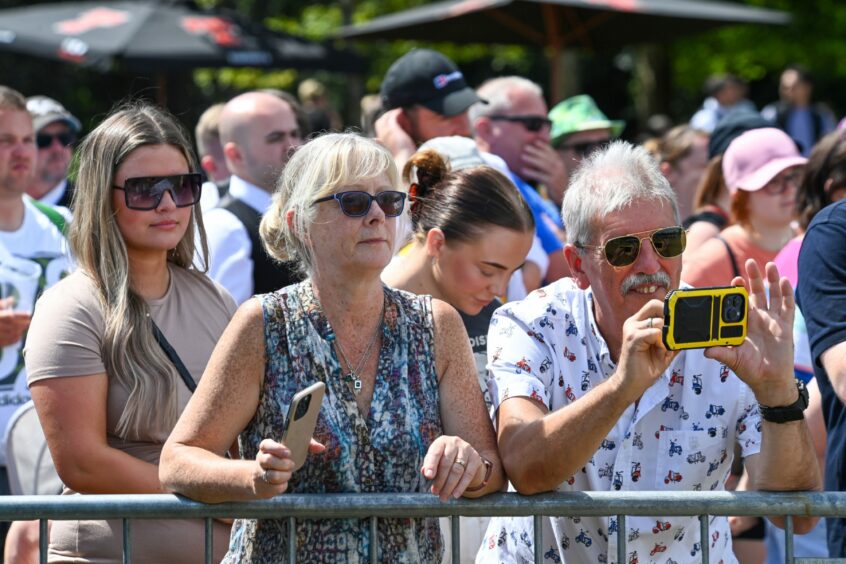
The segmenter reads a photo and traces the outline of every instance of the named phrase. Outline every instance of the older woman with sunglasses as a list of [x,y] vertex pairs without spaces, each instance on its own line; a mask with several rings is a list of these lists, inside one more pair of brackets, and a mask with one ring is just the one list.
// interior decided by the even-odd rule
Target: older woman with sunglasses
[[[167,491],[159,481],[157,463],[163,445],[199,379],[215,345],[236,308],[231,297],[192,265],[197,243],[205,251],[205,236],[198,206],[201,181],[189,140],[171,114],[141,103],[117,110],[86,137],[79,150],[80,162],[75,199],[75,220],[71,225],[68,239],[80,268],[44,294],[37,305],[27,341],[25,355],[31,393],[66,494],[161,493]],[[138,520],[131,525],[131,558],[139,562],[202,562],[204,552],[204,525],[202,521]],[[123,542],[120,521],[54,521],[50,534],[49,562],[120,562]],[[214,556],[219,559],[224,554],[230,526],[216,522]]]
[[[309,277],[303,282],[251,300],[242,305],[220,342],[201,385],[164,449],[161,471],[163,481],[178,492],[206,502],[268,498],[286,491],[306,493],[431,491],[443,500],[460,496],[475,497],[499,489],[504,480],[490,424],[476,379],[472,353],[459,315],[445,302],[388,288],[382,285],[379,274],[392,258],[398,218],[403,211],[407,194],[398,190],[398,175],[391,154],[376,142],[353,134],[329,134],[314,139],[293,154],[279,181],[271,209],[262,221],[261,234],[269,253],[281,260],[298,258]],[[377,539],[370,536],[369,520],[304,521],[297,524],[297,562],[350,562],[367,560],[371,544],[378,542],[379,562],[438,562],[442,552],[437,519],[379,519]],[[279,442],[292,395],[319,381],[327,386],[308,460],[294,473],[290,450]],[[280,562],[288,559],[288,520],[271,521],[237,520],[226,562]],[[238,437],[242,460],[225,460],[224,451]]]
[[723,230],[719,236],[708,241],[693,253],[685,257],[682,280],[696,287],[721,286],[730,284],[733,278],[744,274],[743,266],[749,258],[755,260],[760,268],[775,258],[779,252],[795,235],[792,223],[795,216],[795,204],[796,190],[801,180],[803,167],[807,160],[801,156],[794,142],[783,131],[773,128],[761,128],[748,131],[731,142],[723,157],[722,166],[725,183],[731,194],[731,208],[733,225]]

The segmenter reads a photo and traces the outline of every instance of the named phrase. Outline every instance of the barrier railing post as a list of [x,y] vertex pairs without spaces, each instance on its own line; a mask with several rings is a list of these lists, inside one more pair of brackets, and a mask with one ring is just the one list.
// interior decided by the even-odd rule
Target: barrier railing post
[[627,562],[626,537],[626,516],[622,514],[617,516],[617,560],[619,564],[624,564]]
[[49,535],[48,532],[48,519],[39,519],[39,560],[40,564],[47,564]]
[[460,554],[460,516],[450,516],[451,538],[451,545],[452,563],[458,563],[461,561]]
[[370,547],[370,560],[371,564],[378,564],[378,534],[377,517],[373,515],[370,519],[370,534],[371,538]]
[[205,534],[204,538],[205,546],[205,564],[212,564],[213,558],[213,518],[205,518]]
[[707,514],[699,516],[700,524],[700,534],[701,562],[704,564],[709,564],[709,550],[710,546],[709,523],[709,516]]
[[296,517],[288,517],[288,559],[289,563],[295,563],[297,560],[297,547],[296,524]]
[[542,534],[542,515],[533,515],[533,530],[534,560],[536,564],[541,564],[543,557]]
[[123,520],[123,564],[131,564],[131,527],[129,519],[125,518]]
[[785,536],[785,560],[786,564],[794,564],[794,524],[792,515],[785,515],[785,522],[784,532]]

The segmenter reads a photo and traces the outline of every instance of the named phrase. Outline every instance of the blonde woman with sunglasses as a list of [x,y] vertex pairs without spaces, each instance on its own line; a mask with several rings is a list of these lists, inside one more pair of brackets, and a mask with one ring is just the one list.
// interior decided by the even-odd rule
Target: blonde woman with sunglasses
[[[498,490],[505,481],[476,375],[472,353],[460,317],[452,307],[429,296],[418,296],[383,286],[379,276],[392,257],[398,221],[407,201],[391,154],[375,141],[352,134],[327,134],[308,142],[291,157],[278,183],[271,208],[262,221],[261,236],[269,252],[279,260],[298,259],[309,278],[302,282],[252,299],[241,306],[217,348],[197,392],[164,449],[161,470],[163,482],[184,495],[207,502],[268,498],[283,493],[431,492],[441,498],[476,497]],[[439,562],[443,551],[437,519],[379,519],[377,538],[371,538],[369,519],[299,521],[296,528],[297,562],[366,562],[372,543],[378,543],[379,562]],[[226,562],[287,562],[289,533],[287,518],[272,521],[236,520]],[[310,455],[296,472],[288,446],[279,442],[293,394],[319,381],[327,387],[318,417]],[[238,437],[242,461],[227,460],[221,455]]]
[[[198,205],[201,181],[190,142],[172,115],[149,105],[136,104],[117,110],[86,137],[80,148],[80,165],[75,196],[75,219],[70,228],[69,241],[80,268],[44,294],[36,307],[25,350],[31,393],[58,472],[68,494],[162,493],[168,491],[159,480],[157,466],[161,449],[236,307],[232,298],[191,263],[198,245],[206,255],[205,236]],[[134,562],[202,562],[204,553],[204,525],[202,521],[137,520],[131,526],[131,557]],[[123,540],[121,521],[53,521],[50,533],[49,562],[121,562]],[[214,558],[222,558],[227,542],[229,525],[215,522]]]

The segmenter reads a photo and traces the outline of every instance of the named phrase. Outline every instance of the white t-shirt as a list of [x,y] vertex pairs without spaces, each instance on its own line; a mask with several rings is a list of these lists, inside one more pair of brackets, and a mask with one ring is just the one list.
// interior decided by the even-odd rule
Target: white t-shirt
[[[0,231],[0,298],[15,296],[16,310],[32,312],[35,301],[45,289],[50,287],[70,272],[72,265],[66,239],[46,215],[32,204],[28,198],[24,197],[24,219],[20,228],[14,232]],[[30,399],[27,383],[22,351],[24,342],[21,340],[0,350],[0,428],[4,431],[12,415],[18,407]],[[0,438],[0,465],[5,466],[5,431]]]

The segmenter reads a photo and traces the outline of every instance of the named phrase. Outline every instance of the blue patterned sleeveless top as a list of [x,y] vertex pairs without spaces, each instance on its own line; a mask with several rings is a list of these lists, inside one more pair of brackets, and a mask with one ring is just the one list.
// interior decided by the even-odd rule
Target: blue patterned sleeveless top
[[[370,411],[366,418],[361,415],[349,386],[342,379],[342,372],[333,344],[335,335],[316,298],[309,280],[258,297],[263,307],[267,362],[264,383],[256,413],[239,438],[240,453],[243,459],[254,459],[261,439],[281,437],[287,409],[294,393],[320,380],[326,384],[326,391],[313,436],[327,447],[323,454],[309,455],[304,466],[293,474],[287,491],[297,493],[427,492],[432,484],[419,473],[429,445],[442,434],[437,375],[435,370],[433,321],[430,296],[419,296],[385,287],[385,316],[376,378]],[[368,519],[348,520],[297,520],[297,562],[368,562],[371,539]],[[380,562],[440,562],[443,550],[437,519],[394,519],[378,520],[378,553]],[[223,562],[286,562],[288,553],[288,524],[284,517],[278,520],[236,520],[233,526],[229,551]]]

